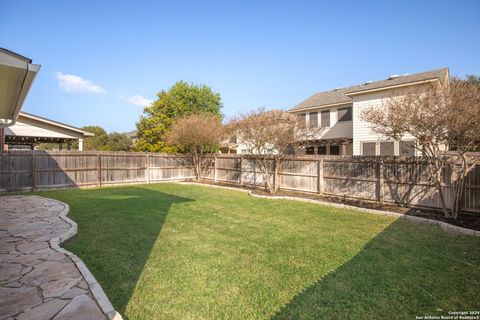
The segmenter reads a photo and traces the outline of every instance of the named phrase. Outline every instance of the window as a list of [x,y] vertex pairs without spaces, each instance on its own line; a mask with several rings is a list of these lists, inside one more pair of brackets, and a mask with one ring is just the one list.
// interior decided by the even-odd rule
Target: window
[[362,155],[375,156],[376,154],[376,143],[374,142],[363,142],[362,145]]
[[306,113],[303,113],[298,115],[299,117],[300,127],[304,128],[306,125]]
[[345,108],[339,108],[338,111],[338,122],[349,121],[353,120],[352,119],[352,107],[349,107]]
[[318,126],[318,112],[310,112],[309,115],[309,127],[313,127],[313,128]]
[[395,155],[394,148],[394,142],[390,142],[390,141],[388,142],[380,142],[380,155],[383,156],[393,156]]
[[321,155],[326,155],[327,153],[327,147],[325,146],[318,146],[318,154]]
[[330,110],[324,110],[326,111],[321,111],[321,127],[330,127]]
[[330,155],[340,155],[340,148],[337,144],[336,146],[331,145],[330,148]]
[[311,147],[306,147],[306,154],[309,155],[313,155],[314,153],[314,148],[313,146]]
[[413,141],[400,141],[399,144],[399,154],[400,156],[404,156],[411,157],[415,155],[415,142]]

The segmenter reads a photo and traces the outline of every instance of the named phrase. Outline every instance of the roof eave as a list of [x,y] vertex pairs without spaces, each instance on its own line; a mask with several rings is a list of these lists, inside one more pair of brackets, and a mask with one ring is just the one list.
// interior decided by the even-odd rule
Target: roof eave
[[323,105],[317,105],[309,107],[299,108],[297,109],[293,108],[288,111],[289,112],[295,112],[306,111],[314,109],[332,107],[344,105],[351,104],[354,102],[352,101],[346,101],[348,102],[343,102],[327,104]]
[[381,91],[388,90],[405,87],[423,84],[436,81],[440,83],[441,85],[441,81],[437,78],[434,78],[430,79],[418,81],[395,85],[377,88],[371,89],[362,90],[351,92],[344,93],[348,96],[352,96],[371,93]]
[[28,118],[38,121],[50,124],[56,126],[83,134],[86,137],[90,136],[91,138],[95,135],[89,132],[85,131],[84,131],[79,128],[68,125],[52,120],[41,117],[31,114],[22,111],[19,115]]

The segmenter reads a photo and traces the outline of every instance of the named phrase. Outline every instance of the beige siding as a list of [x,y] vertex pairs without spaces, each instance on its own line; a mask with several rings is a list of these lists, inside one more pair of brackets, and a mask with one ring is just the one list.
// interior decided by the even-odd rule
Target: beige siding
[[[375,142],[376,144],[377,155],[379,154],[380,142],[389,140],[384,137],[375,133],[371,129],[371,124],[363,120],[361,115],[365,110],[371,106],[381,108],[383,105],[385,100],[396,96],[400,96],[406,92],[399,89],[395,91],[389,90],[382,91],[356,96],[354,96],[353,109],[353,155],[362,155],[361,146],[362,142]],[[406,141],[414,140],[413,136],[407,135],[401,139]],[[398,155],[399,149],[398,141],[395,141],[395,155]]]

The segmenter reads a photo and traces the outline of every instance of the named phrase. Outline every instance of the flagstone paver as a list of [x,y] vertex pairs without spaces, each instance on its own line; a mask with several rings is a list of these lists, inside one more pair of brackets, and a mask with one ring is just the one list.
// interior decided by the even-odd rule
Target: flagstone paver
[[0,320],[7,319],[34,319],[39,320],[48,319],[87,319],[92,320],[114,318],[114,313],[107,315],[99,305],[104,304],[111,306],[105,296],[106,301],[98,301],[91,289],[92,284],[98,285],[94,279],[82,263],[80,269],[75,262],[81,262],[76,256],[58,247],[58,244],[67,239],[76,233],[76,224],[65,218],[69,206],[57,201],[35,196],[25,196],[0,196]]

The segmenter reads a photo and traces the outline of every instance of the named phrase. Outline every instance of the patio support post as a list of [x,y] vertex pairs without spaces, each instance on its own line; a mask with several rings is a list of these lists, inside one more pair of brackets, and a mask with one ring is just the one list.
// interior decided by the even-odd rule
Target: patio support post
[[4,128],[0,128],[0,153],[4,151],[5,149],[5,137]]

